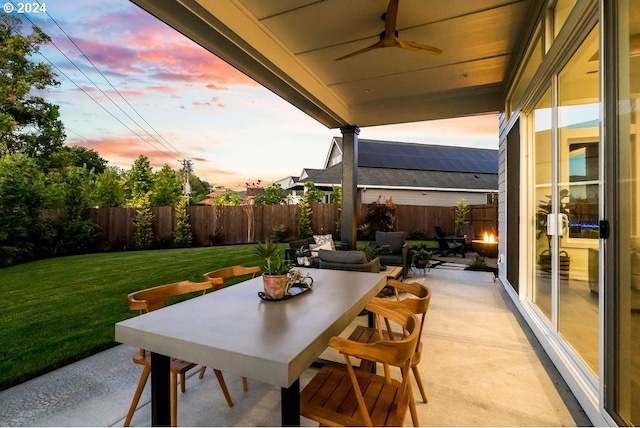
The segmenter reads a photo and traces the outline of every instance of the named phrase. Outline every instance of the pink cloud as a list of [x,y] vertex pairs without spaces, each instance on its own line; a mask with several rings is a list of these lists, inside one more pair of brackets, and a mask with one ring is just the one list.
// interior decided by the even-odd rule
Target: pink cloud
[[[228,85],[258,86],[255,82],[233,68],[226,63],[147,13],[132,5],[128,7],[103,14],[97,13],[71,19],[60,17],[56,19],[89,59],[107,76],[121,78],[133,83],[143,84],[149,81],[171,83],[202,83],[209,90],[225,90]],[[52,23],[42,22],[43,29],[50,35],[57,46],[78,64],[85,64],[89,68],[87,62],[69,40]],[[75,68],[62,58],[59,66],[66,71]],[[136,27],[135,33],[130,29],[133,22]]]

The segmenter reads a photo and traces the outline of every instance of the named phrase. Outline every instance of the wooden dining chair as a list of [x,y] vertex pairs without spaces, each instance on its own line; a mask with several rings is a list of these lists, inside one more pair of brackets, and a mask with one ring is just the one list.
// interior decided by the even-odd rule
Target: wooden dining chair
[[[247,267],[239,265],[235,266],[223,268],[203,274],[204,279],[212,284],[214,291],[224,288],[227,284],[226,281],[233,278],[251,275],[251,278],[255,278],[256,274],[261,272],[261,268],[258,266]],[[242,377],[243,388],[244,392],[248,391],[248,382],[246,377]],[[199,378],[202,379],[206,371],[206,366],[202,366],[199,373]],[[220,371],[213,370],[217,377],[219,372]]]
[[202,274],[205,280],[212,282],[215,290],[222,288],[227,285],[226,281],[230,279],[247,275],[252,275],[251,278],[255,277],[257,273],[261,273],[261,268],[258,266],[247,267],[238,265],[235,266],[223,268]]
[[[362,343],[338,336],[330,339],[329,346],[344,355],[345,364],[327,362],[301,392],[300,401],[301,415],[318,422],[322,425],[361,426],[401,426],[409,408],[414,426],[419,424],[409,377],[411,362],[419,335],[420,322],[417,316],[405,310],[391,309],[371,301],[367,306],[368,310],[385,319],[391,324],[399,326],[404,331],[404,337],[399,340],[380,340],[373,343]],[[383,376],[353,367],[352,358],[373,361],[400,368],[401,380],[395,379],[388,372]],[[379,336],[384,335],[380,329]]]
[[[419,329],[420,333],[416,346],[415,353],[412,359],[411,367],[423,401],[427,404],[428,400],[418,366],[421,360],[422,350],[423,345],[421,340],[426,314],[428,310],[431,297],[431,292],[429,288],[418,283],[405,283],[395,280],[388,280],[387,285],[393,287],[395,292],[396,300],[375,298],[371,301],[392,309],[403,309],[420,316],[420,325]],[[363,343],[370,343],[378,341],[380,337],[378,329],[363,326],[359,326],[350,334],[349,339]],[[396,340],[402,338],[402,332],[392,332],[390,335],[390,329],[387,324],[387,329],[382,331],[385,339]],[[367,371],[371,371],[374,363],[371,361],[363,360],[359,368]],[[400,300],[398,291],[404,291],[412,296]]]
[[[197,283],[189,281],[182,281],[176,283],[163,285],[134,292],[128,295],[129,308],[142,314],[165,307],[168,300],[176,297],[198,292],[204,294],[209,290],[213,289],[213,285],[209,281]],[[170,358],[170,384],[171,426],[177,426],[177,376],[180,376],[181,393],[185,393],[185,375],[187,371],[196,366],[196,364],[175,358]],[[125,428],[129,426],[151,371],[150,352],[142,349],[133,356],[133,362],[144,367],[124,423]],[[216,369],[216,375],[228,405],[232,407],[233,403],[221,372]]]

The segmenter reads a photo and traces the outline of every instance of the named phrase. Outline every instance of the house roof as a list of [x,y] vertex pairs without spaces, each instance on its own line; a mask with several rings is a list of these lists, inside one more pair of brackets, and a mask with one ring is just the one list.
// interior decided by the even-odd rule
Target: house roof
[[[364,167],[434,171],[468,172],[494,174],[498,174],[498,150],[411,143],[358,139],[358,166]],[[333,142],[342,152],[342,137],[334,137]]]
[[[435,171],[385,168],[365,167],[360,166],[358,170],[358,188],[398,188],[418,190],[446,189],[453,190],[471,190],[489,192],[498,190],[498,173],[481,173],[458,171]],[[307,176],[299,182],[311,181],[318,187],[328,187],[341,184],[342,180],[342,165],[338,164],[326,169],[305,169]]]

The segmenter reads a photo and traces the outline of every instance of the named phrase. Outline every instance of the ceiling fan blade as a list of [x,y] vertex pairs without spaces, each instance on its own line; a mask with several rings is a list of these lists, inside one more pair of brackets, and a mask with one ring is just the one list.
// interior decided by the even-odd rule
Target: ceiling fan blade
[[365,48],[356,51],[336,59],[333,61],[338,61],[352,57],[375,49],[387,47],[398,47],[407,50],[422,53],[437,55],[442,53],[441,49],[416,42],[404,40],[397,37],[396,27],[398,14],[399,0],[390,0],[386,11],[382,17],[385,23],[385,27],[380,36],[380,40],[373,44]]
[[426,45],[416,42],[400,39],[396,39],[398,46],[406,50],[422,53],[437,55],[441,54],[443,51],[440,49],[432,46]]
[[374,43],[374,44],[341,57],[335,59],[334,61],[338,61],[349,58],[354,56],[359,55],[372,50],[385,47],[385,46],[382,42],[382,40],[377,41],[379,42]]
[[394,36],[396,30],[397,18],[398,12],[399,0],[390,0],[387,10],[384,16],[385,26],[384,33],[384,37],[388,38]]

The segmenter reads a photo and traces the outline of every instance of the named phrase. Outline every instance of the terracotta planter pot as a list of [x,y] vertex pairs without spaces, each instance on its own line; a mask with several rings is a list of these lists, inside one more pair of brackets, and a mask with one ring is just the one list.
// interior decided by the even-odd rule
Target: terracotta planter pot
[[272,299],[282,299],[286,294],[288,290],[288,279],[287,275],[275,275],[263,274],[262,277],[263,279],[264,291],[267,296]]

